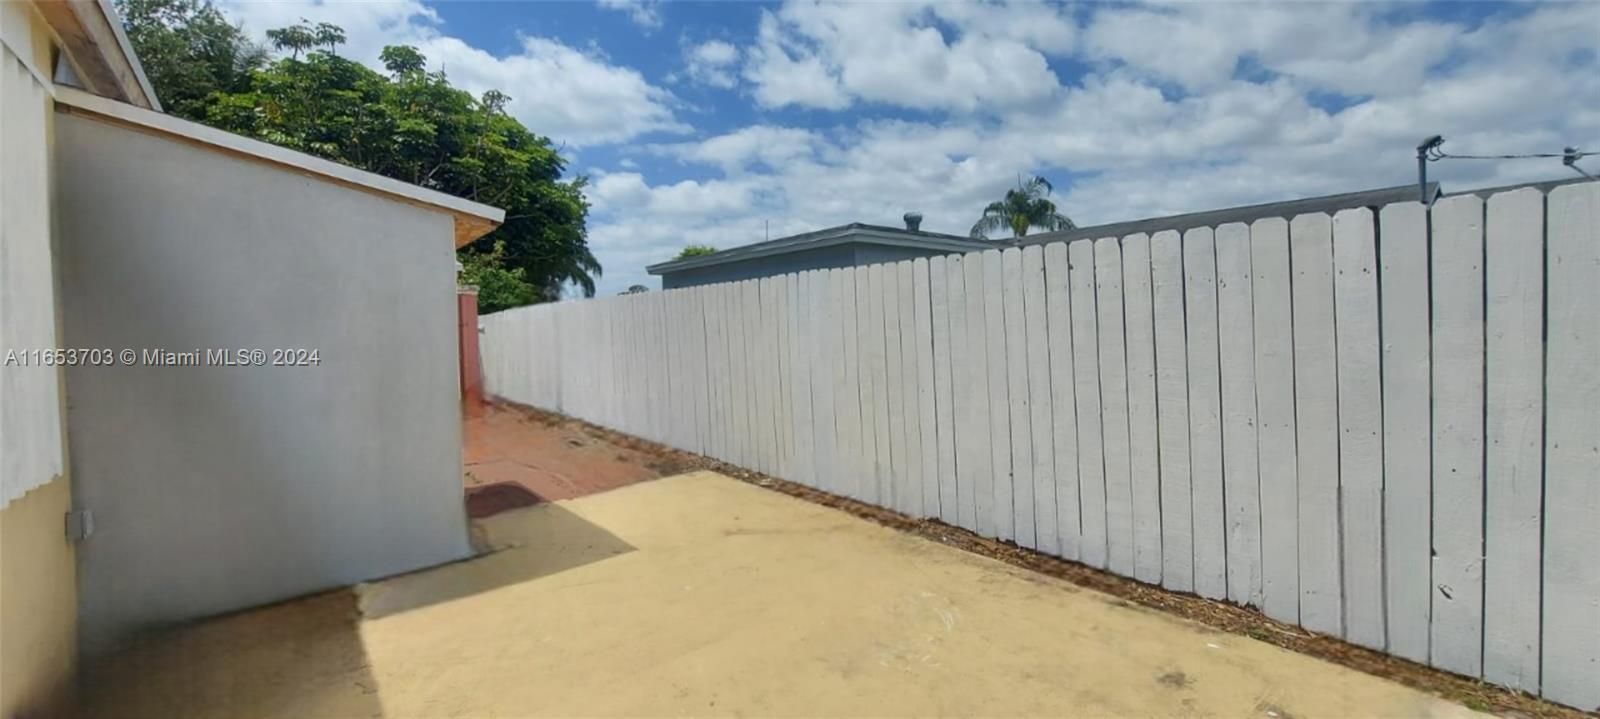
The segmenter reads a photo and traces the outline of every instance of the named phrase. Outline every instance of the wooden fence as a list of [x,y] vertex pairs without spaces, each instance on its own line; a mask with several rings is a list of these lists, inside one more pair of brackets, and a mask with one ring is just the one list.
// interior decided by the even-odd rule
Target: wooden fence
[[485,379],[491,393],[912,515],[928,517],[1167,588],[1261,608],[1268,616],[1355,643],[1585,709],[1600,708],[1600,182],[1440,200],[1431,210],[1415,203],[1123,237],[1038,245],[519,309],[482,318]]

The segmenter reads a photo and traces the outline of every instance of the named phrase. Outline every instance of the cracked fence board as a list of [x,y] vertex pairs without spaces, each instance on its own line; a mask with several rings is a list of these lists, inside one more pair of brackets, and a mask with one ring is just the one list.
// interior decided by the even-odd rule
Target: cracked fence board
[[1385,424],[1386,520],[1385,527],[1390,653],[1422,662],[1427,660],[1431,592],[1428,526],[1409,520],[1413,515],[1431,516],[1429,404],[1428,285],[1425,210],[1417,202],[1386,206],[1380,216],[1384,327]]
[[1340,211],[1333,218],[1335,318],[1339,433],[1340,515],[1341,519],[1344,634],[1347,641],[1378,650],[1385,648],[1382,524],[1383,504],[1382,416],[1375,225],[1372,210],[1360,208]]
[[1036,539],[1035,548],[1048,553],[1059,554],[1057,480],[1055,474],[1055,461],[1050,368],[1050,338],[1048,332],[1044,246],[1034,245],[1022,249],[1022,270],[1027,352],[1027,372],[1033,464],[1033,497],[1032,508]]
[[1600,324],[1594,317],[1600,302],[1600,182],[1555,188],[1548,197],[1547,305],[1549,333],[1546,377],[1544,619],[1542,693],[1547,698],[1585,709],[1600,709],[1600,551],[1600,448]]
[[1095,240],[1094,248],[1101,407],[1105,471],[1105,504],[1109,569],[1124,576],[1133,576],[1135,555],[1130,452],[1122,269],[1120,241],[1115,237]]
[[838,270],[839,298],[838,311],[842,321],[840,326],[844,373],[842,392],[835,410],[839,423],[839,437],[841,446],[846,455],[847,478],[845,484],[851,498],[867,501],[872,473],[869,441],[870,433],[870,417],[862,412],[862,400],[864,396],[863,377],[860,348],[860,325],[865,312],[865,303],[858,300],[857,291],[865,286],[865,268],[843,268]]
[[1541,545],[1543,486],[1543,443],[1544,196],[1534,187],[1493,196],[1488,200],[1485,243],[1486,325],[1485,369],[1486,373],[1484,664],[1484,678],[1491,682],[1534,693],[1539,688]]
[[932,352],[934,372],[934,389],[935,425],[937,436],[937,466],[939,501],[939,518],[948,525],[959,526],[954,404],[957,391],[953,385],[955,374],[952,364],[951,327],[954,313],[960,309],[951,288],[960,282],[959,266],[953,263],[959,256],[937,256],[929,260],[930,307],[932,328]]
[[1058,555],[1075,562],[1080,558],[1081,528],[1078,475],[1079,467],[1071,304],[1069,288],[1068,242],[1045,244],[1044,255],[1049,352],[1054,476],[1056,480],[1056,498]]
[[977,253],[950,256],[950,348],[953,383],[954,433],[957,445],[956,463],[958,490],[959,526],[978,533],[980,524],[979,483],[988,470],[987,386],[983,348],[972,341],[969,325],[975,328],[976,336],[981,339],[981,269]]
[[1224,481],[1223,472],[1216,274],[1214,232],[1209,228],[1194,228],[1185,233],[1183,242],[1187,328],[1187,371],[1189,383],[1189,417],[1195,592],[1213,600],[1227,597]]
[[922,466],[920,397],[918,363],[920,354],[926,354],[925,350],[919,352],[916,344],[915,279],[912,260],[904,260],[894,265],[898,278],[898,292],[899,336],[892,340],[899,343],[901,363],[895,370],[900,376],[903,422],[903,466],[899,471],[903,478],[901,486],[905,490],[898,503],[901,512],[914,517],[922,517]]
[[[991,531],[985,535],[1003,539],[1014,539],[1015,526],[1011,501],[1012,494],[1010,413],[1006,356],[1002,256],[999,250],[989,250],[980,254],[980,264],[983,280],[982,307],[982,324],[987,361],[990,445],[990,490],[988,498]],[[980,488],[980,508],[985,500]]]
[[1030,401],[1028,384],[1027,345],[1021,251],[1018,247],[1002,251],[1003,321],[1005,338],[1010,464],[1011,472],[1010,479],[1013,537],[1020,546],[1036,548],[1037,544],[1033,510],[1033,456]]
[[1235,603],[1261,606],[1262,598],[1260,480],[1258,466],[1258,429],[1254,349],[1253,304],[1249,232],[1245,224],[1225,224],[1215,229],[1215,249],[1217,265],[1218,327],[1222,407],[1223,479],[1225,500],[1228,598]]
[[1081,550],[1082,562],[1105,569],[1108,559],[1104,454],[1100,395],[1094,245],[1093,240],[1083,239],[1069,244],[1072,342],[1078,437],[1077,441],[1082,535]]
[[1263,611],[1268,617],[1298,625],[1300,616],[1298,488],[1293,351],[1288,223],[1278,217],[1256,221],[1251,226],[1251,258],[1255,360],[1257,395],[1259,498],[1262,516],[1262,549]]
[[[941,517],[939,459],[936,399],[937,389],[934,366],[932,314],[932,288],[933,274],[929,259],[919,258],[913,261],[913,314],[915,326],[912,336],[912,353],[916,357],[920,462],[920,474],[917,482],[922,494],[922,516],[936,518]],[[942,264],[939,269],[942,276]]]
[[1162,231],[1151,237],[1151,271],[1155,341],[1162,532],[1162,586],[1174,591],[1194,591],[1194,561],[1188,394],[1182,242],[1177,231]]
[[900,283],[899,263],[881,265],[883,276],[882,293],[884,324],[885,366],[883,398],[887,420],[888,458],[885,492],[881,506],[906,515],[906,496],[908,491],[905,401],[905,378],[902,369],[904,359],[901,338],[900,294],[902,290]]
[[1157,432],[1157,406],[1155,368],[1155,344],[1151,287],[1149,236],[1141,233],[1125,237],[1122,242],[1122,275],[1123,279],[1129,424],[1129,458],[1134,550],[1134,578],[1156,585],[1161,582],[1162,556],[1160,471]]
[[863,412],[870,412],[872,417],[876,498],[874,504],[889,507],[893,499],[892,481],[893,463],[889,412],[890,398],[888,379],[889,370],[886,338],[885,297],[885,264],[869,265],[868,272],[869,345],[865,356],[869,359],[873,392],[872,401],[863,405]]
[[1483,311],[1483,201],[1475,195],[1464,195],[1443,199],[1433,207],[1432,285],[1433,397],[1433,570],[1431,664],[1467,676],[1480,676],[1482,655],[1483,429],[1484,316]]

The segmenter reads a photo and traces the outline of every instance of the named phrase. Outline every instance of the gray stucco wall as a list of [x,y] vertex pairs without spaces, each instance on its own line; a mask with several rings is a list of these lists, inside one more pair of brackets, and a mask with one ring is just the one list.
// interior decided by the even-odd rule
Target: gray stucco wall
[[470,553],[462,501],[451,217],[242,158],[78,116],[61,114],[57,118],[65,346],[114,349],[299,348],[319,350],[321,363],[314,367],[76,367],[68,371],[68,426],[77,505],[93,510],[97,530],[79,548],[82,646],[100,651],[139,629],[259,604],[460,558]]

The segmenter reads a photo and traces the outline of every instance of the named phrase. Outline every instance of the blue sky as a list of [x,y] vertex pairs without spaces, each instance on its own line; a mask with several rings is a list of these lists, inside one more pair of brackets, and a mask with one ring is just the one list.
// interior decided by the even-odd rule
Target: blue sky
[[[894,225],[908,209],[925,214],[924,229],[965,234],[983,205],[1025,175],[1042,174],[1054,183],[1060,208],[1082,225],[1414,182],[1414,145],[1438,132],[1457,153],[1551,152],[1568,145],[1600,148],[1600,4],[1387,3],[1195,3],[1171,5],[990,2],[558,2],[223,0],[223,8],[255,35],[301,18],[339,23],[350,37],[347,54],[372,63],[386,43],[415,44],[457,84],[473,90],[500,89],[513,97],[512,114],[565,148],[573,172],[591,178],[591,245],[606,268],[600,290],[611,294],[635,283],[659,286],[643,269],[693,242],[729,247],[772,237],[855,221]],[[1449,190],[1571,175],[1555,161],[1437,163],[1432,169]]]

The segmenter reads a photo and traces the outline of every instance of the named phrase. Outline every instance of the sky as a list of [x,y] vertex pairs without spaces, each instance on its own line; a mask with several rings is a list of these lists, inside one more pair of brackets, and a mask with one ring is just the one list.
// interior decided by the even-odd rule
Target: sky
[[[655,0],[572,2],[222,0],[221,7],[253,36],[304,19],[342,25],[350,39],[343,53],[380,68],[378,53],[386,44],[413,44],[456,85],[475,92],[496,88],[514,98],[507,109],[535,133],[550,137],[570,161],[568,175],[589,177],[589,243],[605,270],[598,291],[611,295],[635,284],[660,287],[644,267],[671,258],[687,243],[729,247],[851,222],[898,225],[905,211],[922,212],[924,230],[965,235],[986,204],[1029,175],[1048,178],[1059,208],[1080,226],[1416,182],[1416,143],[1439,133],[1454,154],[1557,152],[1567,146],[1600,151],[1600,3],[1306,3],[1068,4],[1025,2],[662,2]],[[1435,162],[1429,172],[1449,190],[1577,176],[1555,159]],[[1600,175],[1600,156],[1579,164]]]

